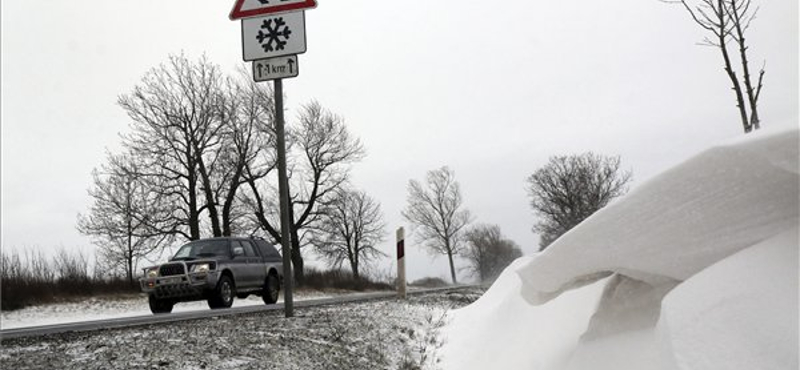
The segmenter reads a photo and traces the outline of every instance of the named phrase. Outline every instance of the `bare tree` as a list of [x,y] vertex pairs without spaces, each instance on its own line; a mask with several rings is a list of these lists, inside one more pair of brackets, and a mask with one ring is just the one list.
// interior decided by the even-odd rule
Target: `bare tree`
[[447,255],[449,262],[452,281],[457,285],[457,279],[453,259],[463,251],[462,230],[471,220],[471,213],[466,209],[462,209],[463,202],[459,185],[455,178],[454,172],[445,166],[437,170],[427,172],[426,183],[427,187],[415,180],[410,180],[408,186],[407,208],[402,212],[403,217],[413,225],[420,243],[424,244],[433,253]]
[[219,134],[220,145],[209,151],[210,163],[207,171],[201,171],[204,187],[212,190],[207,193],[207,203],[211,209],[221,205],[220,211],[209,212],[209,217],[218,217],[217,224],[221,225],[221,236],[230,236],[236,231],[241,232],[247,229],[246,223],[249,212],[239,190],[250,181],[260,180],[268,175],[277,165],[274,154],[275,138],[273,131],[274,108],[272,92],[267,85],[254,84],[248,75],[239,80],[226,79],[218,100],[222,124]]
[[171,56],[168,64],[152,69],[130,95],[121,96],[118,102],[132,120],[131,133],[125,137],[125,145],[138,157],[146,162],[140,168],[145,177],[170,181],[159,181],[160,188],[153,187],[151,191],[158,192],[160,196],[174,198],[179,206],[174,210],[172,228],[161,231],[165,233],[177,233],[192,241],[201,238],[201,211],[209,211],[214,236],[221,234],[216,205],[213,201],[213,189],[207,183],[209,159],[213,163],[215,148],[221,144],[219,133],[222,128],[219,104],[221,77],[218,67],[203,59],[194,64],[182,56]]
[[385,225],[379,203],[362,191],[341,188],[336,191],[332,199],[325,207],[325,214],[313,231],[312,243],[315,247],[316,251],[328,261],[332,267],[339,268],[347,261],[355,279],[360,279],[360,267],[386,254],[377,249],[377,244],[385,239]]
[[134,158],[128,155],[111,155],[107,164],[99,171],[93,171],[94,186],[89,191],[89,195],[94,199],[88,215],[78,215],[78,230],[83,234],[91,237],[98,250],[103,267],[114,270],[118,268],[123,271],[132,285],[134,281],[135,271],[140,260],[150,254],[161,249],[172,241],[173,234],[164,234],[159,232],[159,223],[169,219],[168,215],[171,211],[171,204],[163,199],[160,194],[151,192],[148,185],[143,179]]
[[[299,115],[299,123],[289,127],[290,133],[288,163],[290,182],[291,256],[296,282],[303,284],[303,259],[301,249],[307,242],[306,232],[323,214],[323,206],[331,200],[334,194],[348,179],[350,164],[363,158],[364,150],[359,140],[351,135],[342,118],[323,108],[319,103],[314,101],[304,106]],[[250,188],[250,202],[259,225],[279,245],[282,241],[280,232],[279,211],[278,204],[271,199],[278,199],[275,183],[260,184],[252,179],[248,181]]]
[[531,206],[540,220],[533,226],[533,231],[540,234],[540,247],[542,251],[560,236],[606,205],[612,199],[625,193],[632,176],[629,171],[620,171],[620,157],[605,157],[589,152],[579,155],[551,157],[548,164],[538,170],[527,179]]
[[[699,0],[692,4],[686,0],[660,0],[667,3],[681,4],[699,26],[709,32],[711,36],[705,38],[701,44],[718,48],[723,58],[725,71],[732,84],[736,96],[737,106],[745,134],[760,128],[760,121],[757,106],[763,84],[765,70],[763,65],[758,74],[757,84],[752,84],[753,78],[750,71],[747,53],[748,48],[745,35],[758,12],[758,7],[753,7],[750,0]],[[731,53],[727,50],[730,39],[738,46],[738,57],[743,73],[741,83],[734,68]],[[744,83],[744,94],[742,87]]]
[[490,282],[497,278],[503,270],[512,262],[516,259],[522,256],[522,252],[516,243],[503,237],[498,225],[490,225],[482,224],[469,228],[464,235],[468,246],[464,254],[465,258],[469,261],[470,265],[468,267],[472,274],[479,277],[482,282]]

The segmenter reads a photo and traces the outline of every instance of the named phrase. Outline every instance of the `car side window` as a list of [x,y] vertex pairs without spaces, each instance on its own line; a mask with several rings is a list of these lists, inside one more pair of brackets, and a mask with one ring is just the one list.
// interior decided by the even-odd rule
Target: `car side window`
[[239,242],[244,248],[245,252],[245,256],[250,257],[254,257],[258,256],[256,255],[252,245],[249,241],[239,241]]
[[280,258],[281,256],[276,248],[270,244],[265,241],[261,240],[256,240],[256,242],[264,255],[264,257],[269,257]]

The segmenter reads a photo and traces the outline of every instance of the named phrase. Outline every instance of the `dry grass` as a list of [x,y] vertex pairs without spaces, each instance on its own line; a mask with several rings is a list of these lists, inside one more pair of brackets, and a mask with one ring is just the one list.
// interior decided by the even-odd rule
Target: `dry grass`
[[92,272],[86,257],[80,253],[74,254],[63,250],[55,256],[49,259],[40,253],[27,252],[21,255],[15,251],[8,254],[4,252],[0,254],[0,310],[14,310],[24,308],[32,305],[72,300],[84,297],[138,292],[138,286],[130,284],[126,279],[119,277],[102,277]]
[[318,270],[314,268],[306,267],[304,270],[305,282],[299,287],[302,288],[320,290],[350,290],[355,291],[378,290],[393,290],[394,286],[389,283],[381,281],[368,277],[360,276],[357,280],[350,271],[340,270]]

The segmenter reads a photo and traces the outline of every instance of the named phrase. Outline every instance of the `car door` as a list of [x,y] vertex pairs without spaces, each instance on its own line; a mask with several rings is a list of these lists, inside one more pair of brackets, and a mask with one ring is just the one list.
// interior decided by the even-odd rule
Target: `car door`
[[245,246],[245,250],[253,253],[250,259],[250,270],[252,274],[252,278],[253,286],[261,287],[266,278],[267,270],[266,270],[264,262],[257,245],[253,241],[247,240],[241,240],[242,244]]
[[251,288],[259,286],[263,277],[261,271],[263,268],[259,257],[254,250],[254,246],[247,240],[238,240],[237,242],[244,250],[244,257],[245,263],[241,266],[243,271],[241,286],[243,288]]
[[244,247],[239,241],[234,239],[230,241],[231,255],[230,265],[234,276],[234,283],[237,289],[244,290],[250,285],[249,281],[252,279],[248,275],[250,274],[248,266],[249,264],[249,258],[246,254],[246,251]]

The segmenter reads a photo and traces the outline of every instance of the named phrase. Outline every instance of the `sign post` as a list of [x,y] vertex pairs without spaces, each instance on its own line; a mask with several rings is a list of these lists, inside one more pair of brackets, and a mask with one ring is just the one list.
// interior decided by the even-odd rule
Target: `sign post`
[[279,186],[281,217],[281,234],[284,281],[284,301],[285,317],[293,317],[293,270],[291,262],[291,233],[290,226],[292,221],[290,218],[289,206],[288,181],[286,169],[286,152],[284,122],[283,105],[283,94],[282,79],[275,79],[273,93],[274,93],[276,117],[276,126]]
[[259,0],[237,0],[229,17],[233,20],[242,19],[243,60],[253,62],[253,77],[256,82],[274,81],[274,88],[277,152],[281,221],[281,236],[284,282],[284,308],[286,317],[293,317],[293,272],[291,260],[291,223],[287,170],[282,79],[295,77],[299,74],[297,54],[306,52],[305,19],[303,10],[316,7],[316,0],[281,0],[277,1]]

